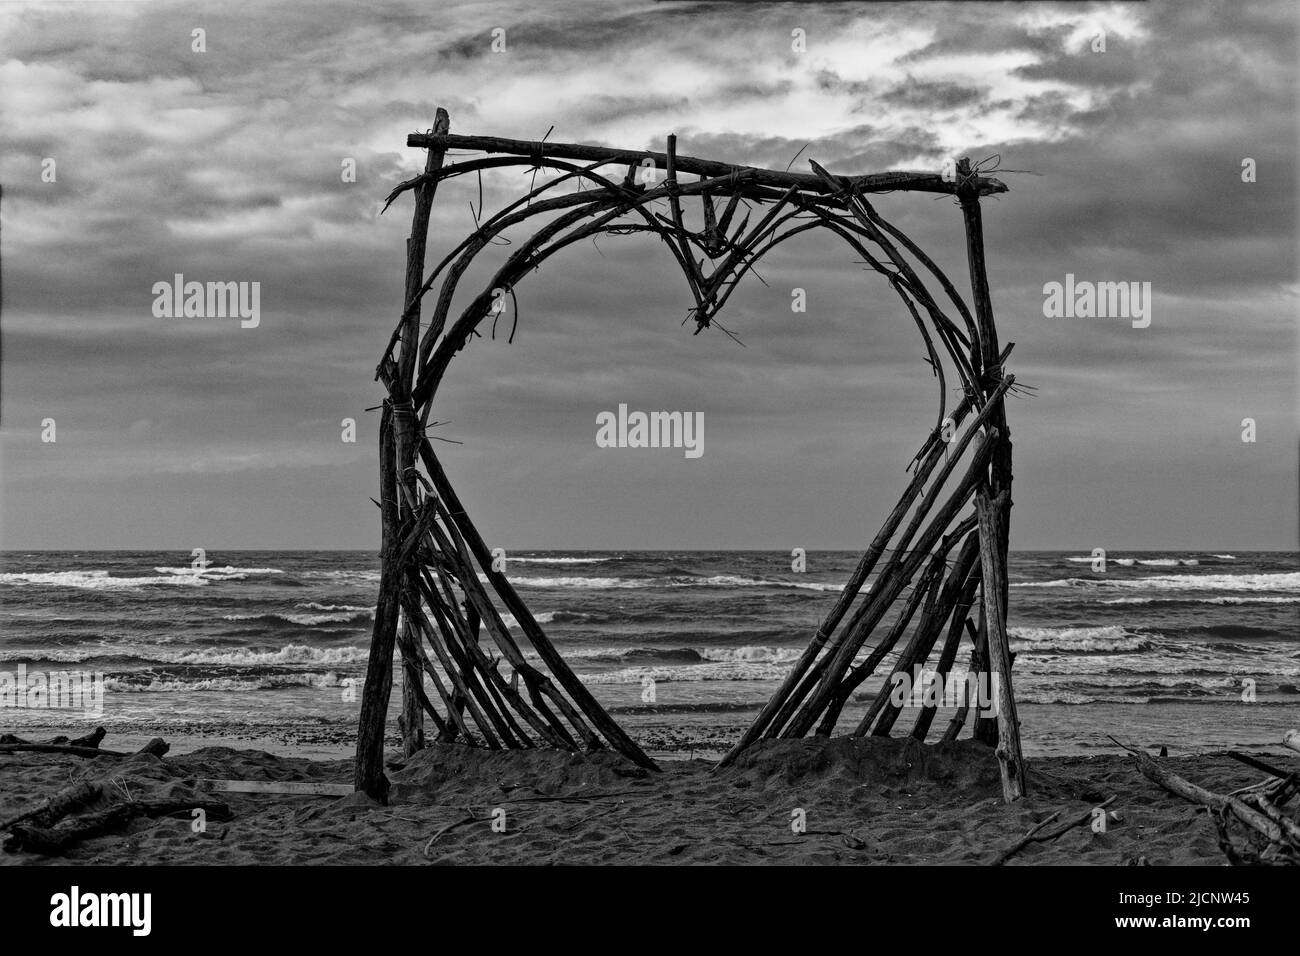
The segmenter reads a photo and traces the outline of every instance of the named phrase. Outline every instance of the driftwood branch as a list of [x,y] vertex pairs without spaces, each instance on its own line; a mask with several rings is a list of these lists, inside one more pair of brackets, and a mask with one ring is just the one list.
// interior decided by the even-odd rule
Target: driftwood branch
[[39,828],[48,827],[60,819],[99,799],[102,793],[102,785],[84,781],[58,791],[35,807],[0,822],[0,830],[10,829],[15,824],[31,821],[31,825]]
[[198,808],[213,820],[230,820],[233,814],[227,804],[213,801],[137,800],[118,804],[105,810],[78,818],[68,825],[48,828],[19,824],[11,828],[10,838],[5,842],[5,849],[34,852],[48,855],[61,853],[72,846],[85,840],[121,829],[136,818],[167,816],[180,813],[188,815]]
[[1229,816],[1252,830],[1268,845],[1261,859],[1266,855],[1272,860],[1300,863],[1300,827],[1284,816],[1274,804],[1261,794],[1222,795],[1206,789],[1179,776],[1139,749],[1123,743],[1112,736],[1111,740],[1131,754],[1144,775],[1170,793],[1206,808],[1218,815],[1226,823]]
[[[648,157],[660,170],[667,167],[668,157],[665,152],[621,149],[592,145],[529,141],[498,137],[445,134],[414,133],[407,136],[407,146],[430,149],[459,149],[490,153],[505,153],[538,158],[551,157],[583,161],[609,161],[636,166]],[[824,192],[828,189],[818,176],[742,166],[678,155],[674,162],[678,171],[700,176],[721,177],[744,173],[760,184],[784,188],[792,186],[812,192]],[[865,192],[916,191],[956,195],[960,182],[945,180],[942,175],[928,172],[902,171],[846,177],[856,189]],[[987,177],[977,177],[973,185],[980,196],[1005,192],[1008,188],[998,180]]]
[[48,744],[16,743],[0,744],[0,753],[16,753],[25,752],[59,754],[91,758],[103,756],[124,757],[147,753],[160,757],[169,751],[169,745],[160,738],[155,738],[135,753],[100,749],[96,746],[83,746],[71,744]]
[[1101,803],[1049,829],[1048,826],[1058,818],[1063,811],[1058,810],[1035,826],[1022,838],[1002,851],[990,862],[989,866],[1001,866],[1021,850],[1033,843],[1051,842],[1070,830],[1089,822],[1097,810],[1103,810],[1115,801],[1116,797],[1111,796]]

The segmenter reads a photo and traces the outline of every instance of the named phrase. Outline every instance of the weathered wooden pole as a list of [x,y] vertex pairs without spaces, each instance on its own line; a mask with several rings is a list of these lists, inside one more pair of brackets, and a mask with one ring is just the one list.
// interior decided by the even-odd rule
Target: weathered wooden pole
[[[979,337],[982,379],[981,385],[986,395],[993,393],[1003,378],[1002,358],[992,307],[985,260],[979,178],[972,173],[968,158],[957,163],[958,195],[963,215],[967,240],[968,264]],[[990,479],[990,488],[993,495],[1006,494],[1000,521],[1000,547],[1004,570],[1008,556],[1012,477],[1012,444],[1006,420],[1005,403],[999,403],[990,422],[1001,433],[1001,440],[992,457]],[[1007,582],[1003,581],[1001,593],[1004,616],[1008,600]]]
[[354,776],[355,788],[382,802],[387,800],[388,782],[384,774],[383,749],[385,726],[391,690],[394,645],[399,615],[401,582],[397,559],[399,546],[396,466],[391,405],[385,401],[381,417],[379,449],[380,470],[381,546],[381,577],[365,681],[361,699]]
[[[404,293],[404,308],[400,334],[395,385],[393,392],[395,446],[398,462],[398,480],[404,490],[399,499],[403,526],[415,519],[410,506],[420,498],[414,472],[417,442],[415,416],[410,399],[418,350],[420,313],[420,291],[423,284],[428,227],[438,182],[431,176],[416,188],[411,233],[407,243],[407,260]],[[403,714],[403,754],[408,757],[423,746],[423,712],[417,688],[411,682],[422,680],[419,662],[407,653],[404,646]],[[426,157],[425,174],[435,172],[443,166],[444,149],[430,148]],[[443,108],[437,108],[433,132],[444,134],[449,130],[449,116]],[[414,592],[417,601],[420,593],[413,566],[404,572],[403,589]]]
[[949,743],[957,739],[967,720],[971,707],[971,678],[981,673],[982,662],[986,654],[986,629],[978,628],[971,635],[973,643],[967,669],[966,693],[963,694],[956,713],[952,718],[942,738],[942,742]]
[[[387,799],[387,780],[383,772],[383,740],[392,682],[391,671],[402,593],[416,588],[407,570],[399,566],[400,529],[413,519],[412,505],[420,499],[414,473],[417,439],[410,397],[418,349],[421,288],[430,215],[437,184],[431,177],[416,189],[411,235],[407,243],[407,257],[398,359],[383,378],[389,394],[381,424],[381,507],[383,535],[380,591],[359,720],[355,780],[355,787],[382,801]],[[403,641],[403,698],[402,715],[403,751],[407,755],[422,746],[424,714],[418,682],[423,664],[411,654],[411,642]],[[444,149],[430,149],[425,166],[426,173],[442,168]],[[450,126],[447,111],[437,108],[433,132],[445,134]]]
[[[983,593],[983,586],[981,581],[980,605],[977,615],[977,640],[975,646],[976,652],[972,659],[972,667],[976,682],[976,687],[991,687],[990,659],[988,648],[988,630]],[[996,747],[998,740],[998,722],[996,714],[977,708],[972,730],[972,738],[990,747]]]
[[1026,793],[1026,776],[1019,736],[1019,725],[1012,686],[1011,658],[1003,608],[999,595],[1006,578],[1000,547],[999,523],[1007,491],[992,499],[983,488],[975,496],[979,527],[980,557],[986,615],[992,689],[998,717],[998,742],[995,752],[999,762],[1004,797],[1009,803],[1018,799]]
[[[492,136],[442,134],[409,133],[407,147],[462,150],[542,158],[546,157],[591,162],[610,162],[637,167],[648,158],[660,169],[667,169],[667,152],[621,149],[597,145],[528,141]],[[705,177],[727,176],[744,172],[756,184],[785,188],[795,186],[804,191],[823,194],[839,190],[838,186],[831,188],[816,175],[756,168],[684,156],[674,156],[675,172]],[[860,192],[918,191],[950,194],[957,191],[957,185],[937,173],[892,171],[883,173],[841,177],[845,184]],[[975,177],[975,187],[986,194],[1007,192],[1006,185],[993,178]]]
[[[1009,597],[1008,565],[1012,475],[1012,447],[1005,417],[1005,403],[999,403],[991,422],[1001,435],[991,459],[987,488],[981,488],[976,498],[980,529],[983,612],[987,630],[989,675],[997,681],[994,689],[998,702],[998,755],[1002,770],[1004,795],[1010,802],[1025,793],[1025,770],[1020,748],[1019,726],[1011,684],[1011,658],[1007,628]],[[967,158],[957,162],[958,197],[966,230],[968,265],[980,346],[981,388],[986,395],[996,389],[1003,379],[1002,358],[993,313],[985,260],[979,185]]]

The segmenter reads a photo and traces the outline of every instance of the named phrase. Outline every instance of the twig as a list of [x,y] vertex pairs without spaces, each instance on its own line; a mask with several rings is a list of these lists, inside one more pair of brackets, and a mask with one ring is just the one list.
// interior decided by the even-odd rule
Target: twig
[[467,823],[473,822],[477,819],[472,814],[461,819],[445,825],[433,834],[426,844],[423,853],[426,858],[431,858],[429,850],[437,840],[446,833]]
[[1063,811],[1059,810],[1049,816],[1034,827],[1022,838],[1014,844],[1001,852],[989,865],[1000,866],[1006,863],[1010,858],[1030,844],[1037,842],[1051,842],[1070,830],[1091,820],[1096,810],[1103,810],[1116,800],[1116,796],[1111,796],[1101,803],[1089,809],[1076,817],[1064,821],[1051,830],[1046,830],[1047,825],[1057,819]]

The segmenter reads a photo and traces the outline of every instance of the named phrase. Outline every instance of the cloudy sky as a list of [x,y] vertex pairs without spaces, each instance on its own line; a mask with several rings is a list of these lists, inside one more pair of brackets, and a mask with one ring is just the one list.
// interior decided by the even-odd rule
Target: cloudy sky
[[[375,548],[376,406],[383,394],[372,373],[400,310],[410,195],[379,217],[383,196],[424,162],[404,141],[443,105],[461,132],[657,148],[674,131],[681,153],[785,169],[815,159],[837,173],[940,167],[948,156],[998,157],[1010,193],[984,202],[990,278],[1002,341],[1017,343],[1008,367],[1038,393],[1009,405],[1015,460],[1014,549],[1293,549],[1297,530],[1297,22],[1294,2],[772,4],[575,2],[533,3],[157,3],[0,3],[0,183],[4,183],[0,548]],[[690,295],[657,239],[618,236],[570,248],[521,285],[515,343],[478,339],[454,362],[435,405],[445,465],[488,540],[503,547],[862,548],[902,489],[905,466],[933,421],[935,391],[913,323],[891,291],[836,241],[813,234],[775,252],[722,319],[745,343],[682,326]],[[596,447],[596,414],[618,407],[704,412],[704,455]],[[151,288],[179,272],[189,279],[261,282],[261,321],[155,318]],[[1151,282],[1153,320],[1044,318],[1044,283],[1076,279]],[[960,212],[949,198],[898,193],[876,205],[965,283]],[[478,184],[467,177],[443,185],[433,215],[430,264],[472,229]],[[483,177],[488,211],[526,190],[530,177],[513,170]],[[340,421],[358,419],[358,442],[342,442]],[[791,289],[807,290],[807,313],[791,312]],[[1241,182],[1245,157],[1257,161],[1257,182]],[[1257,442],[1242,442],[1242,419],[1256,420]],[[56,442],[41,442],[43,420],[56,420]]]

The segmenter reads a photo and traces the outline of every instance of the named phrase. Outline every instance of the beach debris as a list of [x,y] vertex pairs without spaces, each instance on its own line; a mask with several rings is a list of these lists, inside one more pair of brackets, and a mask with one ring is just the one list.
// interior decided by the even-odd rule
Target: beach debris
[[102,793],[102,787],[98,783],[83,781],[65,788],[52,795],[35,807],[0,822],[0,830],[6,830],[19,823],[30,821],[32,825],[39,827],[48,827],[61,818],[99,799]]
[[99,726],[95,731],[77,738],[69,740],[65,738],[55,738],[51,743],[66,743],[71,746],[94,748],[98,748],[100,744],[107,734],[106,728]]
[[[441,742],[462,742],[490,750],[549,748],[592,751],[611,748],[648,771],[658,766],[610,716],[568,665],[506,576],[500,554],[487,546],[447,478],[428,433],[433,399],[451,361],[512,303],[510,340],[520,324],[515,287],[552,255],[582,240],[637,233],[656,234],[679,265],[693,304],[686,314],[696,334],[713,327],[740,342],[716,320],[732,293],[768,251],[802,232],[824,228],[844,240],[864,265],[885,278],[920,331],[939,396],[936,424],[908,466],[914,476],[806,649],[757,719],[717,766],[725,767],[761,739],[831,734],[847,701],[918,619],[889,680],[912,680],[939,647],[934,680],[945,688],[964,635],[972,637],[971,675],[983,698],[973,709],[967,693],[944,739],[953,741],[974,709],[973,736],[995,748],[1005,800],[1014,801],[1026,792],[1007,627],[1011,452],[1003,398],[1030,390],[1003,371],[1014,343],[999,344],[986,273],[980,199],[1007,189],[964,158],[950,175],[905,171],[842,177],[809,160],[810,173],[761,169],[678,155],[675,135],[667,136],[664,152],[451,134],[449,114],[439,107],[429,132],[409,135],[407,145],[428,150],[423,173],[398,184],[386,202],[412,192],[414,209],[407,253],[403,309],[374,374],[387,391],[379,426],[382,569],[357,736],[355,787],[386,803],[389,789],[383,751],[394,660],[400,652],[402,760],[425,747],[426,718]],[[425,276],[425,257],[432,203],[442,180],[504,167],[555,174],[491,217],[475,212],[475,229]],[[875,210],[868,195],[913,190],[953,197],[962,210],[971,304],[929,256]],[[545,224],[511,248],[487,287],[469,300],[456,289],[481,251],[499,246],[504,231],[541,215]],[[889,736],[908,702],[878,694],[853,736]],[[923,743],[941,701],[922,692],[910,736]],[[897,619],[862,665],[855,658],[890,611],[899,608]],[[445,163],[449,150],[497,154]],[[765,206],[762,217],[734,216],[740,204]],[[687,222],[687,208],[700,200],[702,227]],[[961,388],[962,400],[949,410],[950,375]],[[441,278],[441,286],[422,322],[422,301]],[[878,563],[868,597],[849,615]],[[450,314],[453,301],[468,301],[458,318]],[[508,680],[499,672],[502,660],[513,670]],[[727,202],[720,218],[714,200]]]
[[[1111,740],[1131,754],[1144,775],[1170,793],[1208,809],[1218,832],[1220,847],[1233,865],[1300,865],[1300,825],[1283,812],[1276,801],[1284,794],[1287,801],[1294,792],[1293,775],[1287,774],[1227,795],[1215,793],[1181,777],[1138,748],[1124,743],[1111,736]],[[1246,839],[1233,838],[1229,825],[1234,822],[1247,829]]]
[[136,753],[100,749],[99,744],[107,734],[103,727],[99,727],[96,731],[86,736],[69,741],[67,737],[56,737],[53,741],[46,743],[32,743],[10,734],[0,736],[0,753],[18,753],[23,752],[57,754],[94,758],[102,756],[125,757],[148,753],[161,758],[169,749],[169,745],[161,738],[154,738]]
[[1253,768],[1271,774],[1268,779],[1233,792],[1233,795],[1259,789],[1270,791],[1267,795],[1277,803],[1284,804],[1300,789],[1300,774],[1280,769],[1257,758],[1235,751],[1228,751],[1227,756]]
[[169,745],[161,738],[155,737],[148,742],[145,746],[141,748],[138,754],[149,754],[161,758],[170,750]]
[[0,743],[0,753],[17,753],[24,752],[37,753],[60,754],[92,758],[103,756],[126,757],[133,754],[119,751],[103,750],[97,748],[66,745],[19,743]]
[[353,786],[347,784],[307,781],[269,780],[199,779],[195,784],[200,789],[214,792],[283,794],[299,796],[309,796],[313,795],[346,797],[356,792]]
[[4,845],[5,850],[33,852],[46,855],[60,854],[81,841],[119,830],[136,818],[169,816],[179,814],[190,817],[195,810],[200,810],[209,818],[220,821],[232,819],[233,815],[227,804],[211,801],[177,800],[134,800],[116,804],[106,809],[81,816],[53,828],[18,824],[10,828],[10,834]]
[[1095,818],[1098,810],[1104,812],[1109,805],[1115,801],[1116,796],[1110,796],[1100,804],[1090,807],[1085,811],[1060,823],[1049,829],[1049,825],[1056,821],[1064,811],[1060,810],[1055,811],[1028,831],[1025,836],[1003,850],[990,862],[989,866],[1001,866],[1020,851],[1031,844],[1038,842],[1051,842],[1070,830],[1088,823]]
[[[56,854],[85,839],[118,829],[137,817],[157,817],[200,810],[218,819],[231,819],[230,811],[226,804],[203,801],[167,799],[136,799],[124,777],[112,776],[106,782],[83,780],[54,793],[36,807],[0,822],[0,830],[9,830],[9,835],[4,844],[5,850]],[[93,758],[103,756],[127,758],[146,754],[160,759],[170,748],[162,738],[154,738],[135,753],[101,750],[98,745],[106,735],[105,728],[99,727],[89,734],[70,740],[66,736],[53,738],[67,743],[34,744],[8,734],[0,745],[0,752],[51,753]],[[112,805],[81,816],[73,816],[91,805],[115,796],[121,799]]]
[[[469,815],[445,825],[435,832],[429,839],[424,847],[423,854],[426,858],[432,858],[430,852],[434,844],[445,834],[452,830],[469,823],[474,822],[477,818],[472,814]],[[489,818],[481,818],[486,821]]]

